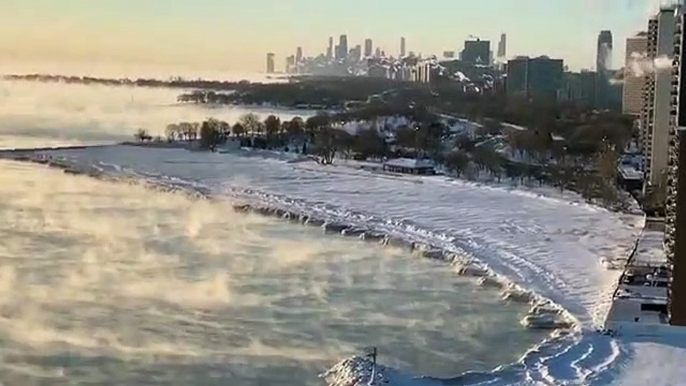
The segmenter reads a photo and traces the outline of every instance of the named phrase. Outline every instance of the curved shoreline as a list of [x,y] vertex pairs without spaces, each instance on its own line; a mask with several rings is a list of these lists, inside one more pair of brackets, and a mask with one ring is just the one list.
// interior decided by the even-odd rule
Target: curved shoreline
[[[236,211],[255,213],[312,226],[318,226],[327,232],[392,246],[406,248],[416,255],[427,258],[440,260],[460,268],[455,270],[462,275],[488,278],[490,284],[501,289],[511,289],[525,295],[520,298],[516,296],[508,300],[535,305],[545,305],[557,308],[566,319],[574,322],[570,329],[557,330],[544,340],[530,349],[516,362],[499,367],[491,371],[477,372],[466,372],[455,377],[448,378],[420,377],[415,379],[420,381],[451,382],[480,382],[500,376],[529,377],[526,371],[530,364],[543,361],[547,352],[568,351],[589,336],[578,321],[569,311],[547,298],[513,283],[506,276],[499,274],[487,264],[472,256],[453,243],[446,236],[409,224],[399,224],[402,232],[392,232],[356,225],[351,221],[335,221],[312,210],[308,213],[289,202],[279,202],[272,196],[262,193],[248,190],[232,193],[231,198],[237,201],[233,206]],[[76,165],[65,160],[47,160],[36,157],[35,151],[64,150],[64,148],[42,148],[40,149],[19,149],[11,151],[0,151],[0,156],[10,154],[9,160],[38,163],[63,170],[66,174],[83,175],[113,182],[125,182],[143,184],[153,189],[170,192],[179,192],[194,198],[210,199],[214,197],[209,190],[204,190],[197,186],[183,185],[171,182],[167,183],[142,176],[114,176],[92,165],[85,167]],[[358,366],[368,360],[361,358],[352,358],[339,363],[335,368],[343,363]],[[89,146],[69,147],[69,149],[81,149]],[[416,228],[409,232],[409,227]]]

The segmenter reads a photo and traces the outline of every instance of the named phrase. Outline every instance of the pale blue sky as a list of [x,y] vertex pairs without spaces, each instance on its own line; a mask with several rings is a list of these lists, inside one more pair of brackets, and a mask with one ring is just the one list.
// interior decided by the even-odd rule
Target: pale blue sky
[[324,52],[328,37],[348,33],[350,45],[361,44],[368,36],[389,53],[398,53],[400,35],[407,38],[409,50],[426,54],[439,54],[445,50],[459,50],[469,33],[491,40],[494,51],[501,32],[508,33],[508,55],[534,55],[541,54],[562,58],[572,69],[593,68],[597,34],[602,29],[611,29],[615,35],[616,60],[622,57],[625,37],[645,27],[649,13],[661,0],[335,0],[0,0],[0,59],[11,59],[130,62],[150,64],[185,65],[211,70],[262,71],[264,66],[264,54],[268,51],[277,52],[279,63],[299,45],[303,45],[306,55]]

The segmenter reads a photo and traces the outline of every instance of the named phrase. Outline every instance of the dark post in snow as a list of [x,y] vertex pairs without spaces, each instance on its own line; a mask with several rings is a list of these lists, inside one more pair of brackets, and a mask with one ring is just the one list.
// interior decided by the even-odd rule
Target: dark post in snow
[[377,348],[375,347],[371,347],[366,351],[370,351],[366,354],[367,357],[372,358],[372,370],[370,378],[368,385],[375,385],[376,376],[377,358]]

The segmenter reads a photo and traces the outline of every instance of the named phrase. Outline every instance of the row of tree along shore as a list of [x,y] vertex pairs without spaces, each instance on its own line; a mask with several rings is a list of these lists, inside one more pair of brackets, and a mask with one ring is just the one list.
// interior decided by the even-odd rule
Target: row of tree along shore
[[[284,151],[315,157],[323,164],[332,164],[336,158],[378,161],[401,157],[431,160],[439,168],[454,176],[469,179],[488,178],[499,181],[506,179],[515,184],[549,184],[563,190],[571,190],[581,193],[585,198],[616,209],[623,209],[623,201],[616,185],[620,143],[615,142],[616,137],[604,137],[592,146],[575,146],[567,139],[554,137],[550,132],[537,129],[513,128],[493,119],[482,119],[475,130],[455,130],[457,119],[434,113],[424,108],[411,108],[402,115],[388,115],[389,110],[387,106],[376,109],[367,108],[330,115],[322,113],[305,119],[298,117],[283,121],[272,114],[263,120],[253,114],[246,114],[233,124],[212,118],[196,123],[187,122],[173,123],[166,127],[166,138],[154,138],[141,129],[135,136],[141,142],[194,143],[198,148],[213,151],[229,141],[240,141],[241,146]],[[591,137],[598,133],[590,132]]]

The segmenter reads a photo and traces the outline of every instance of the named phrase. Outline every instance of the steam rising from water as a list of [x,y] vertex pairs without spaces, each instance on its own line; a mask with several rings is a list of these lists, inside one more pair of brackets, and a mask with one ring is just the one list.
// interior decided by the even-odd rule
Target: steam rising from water
[[[500,304],[494,295],[464,282],[442,264],[411,258],[406,252],[337,237],[325,237],[314,229],[233,212],[228,202],[192,201],[181,195],[152,192],[136,185],[106,183],[84,177],[67,176],[53,169],[3,162],[0,177],[0,236],[4,240],[0,247],[0,380],[13,384],[32,384],[43,378],[49,383],[149,384],[152,379],[161,384],[201,384],[222,379],[233,384],[319,384],[315,375],[340,359],[357,352],[369,344],[378,345],[387,364],[438,375],[452,375],[467,369],[487,369],[513,360],[542,336],[521,331],[516,322],[524,310]],[[507,337],[508,344],[494,351],[490,348]]]
[[[200,121],[212,117],[234,123],[246,112],[254,112],[263,118],[272,113],[289,120],[297,114],[289,111],[270,108],[244,108],[222,106],[213,108],[191,105],[178,105],[175,100],[183,90],[73,85],[46,83],[0,81],[0,147],[24,147],[92,143],[107,143],[133,139],[133,133],[139,128],[144,128],[154,135],[164,135],[166,124],[184,121]],[[298,111],[306,118],[312,112]]]
[[673,64],[673,59],[665,55],[663,55],[654,59],[648,58],[645,53],[635,53],[630,54],[632,59],[629,64],[629,71],[631,76],[642,77],[650,74],[663,72],[667,71],[671,71]]

